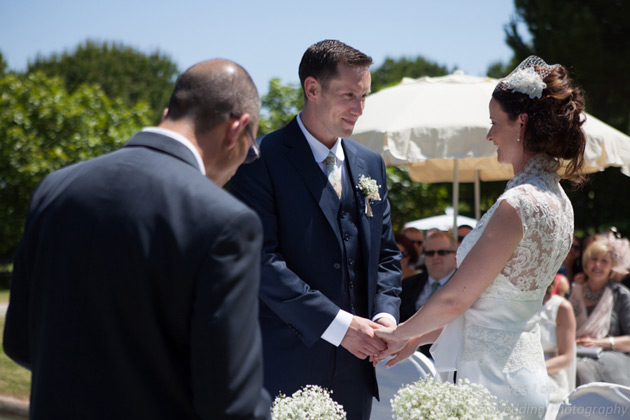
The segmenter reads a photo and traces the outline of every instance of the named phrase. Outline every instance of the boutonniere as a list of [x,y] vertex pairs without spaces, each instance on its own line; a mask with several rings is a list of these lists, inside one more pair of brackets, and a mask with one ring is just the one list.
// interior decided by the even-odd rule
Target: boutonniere
[[371,204],[375,201],[380,201],[379,189],[380,187],[375,180],[368,176],[360,175],[359,180],[357,187],[363,194],[366,198],[365,205],[365,212],[368,217],[372,217],[373,215]]

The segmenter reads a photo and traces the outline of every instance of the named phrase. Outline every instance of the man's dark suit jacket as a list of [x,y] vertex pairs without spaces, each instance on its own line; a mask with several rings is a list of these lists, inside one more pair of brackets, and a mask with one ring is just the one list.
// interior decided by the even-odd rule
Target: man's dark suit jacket
[[116,152],[57,171],[40,183],[31,201],[23,237],[15,262],[4,339],[6,354],[32,371],[31,419],[238,419],[269,418],[269,397],[262,389],[262,358],[260,333],[257,319],[261,226],[256,214],[201,174],[191,150],[167,136],[143,132],[138,134]]
[[406,278],[402,280],[402,291],[400,295],[401,302],[400,311],[400,321],[403,322],[413,316],[417,310],[415,306],[417,300],[428,280],[428,274],[425,267],[425,270],[419,273]]
[[[261,138],[261,159],[249,165],[242,165],[231,182],[231,191],[257,211],[263,222],[264,238],[262,262],[260,322],[263,334],[265,385],[273,397],[279,391],[289,394],[305,384],[321,384],[323,379],[332,375],[337,348],[320,338],[341,308],[350,312],[343,304],[346,292],[342,283],[342,273],[348,263],[342,257],[343,240],[338,221],[339,199],[315,159],[295,118],[286,127]],[[347,161],[346,174],[356,187],[360,175],[370,176],[379,184],[381,200],[372,203],[373,217],[368,217],[364,211],[366,197],[354,187],[353,194],[360,212],[358,226],[366,276],[362,281],[367,282],[367,310],[370,317],[385,311],[398,319],[400,282],[400,254],[392,234],[384,163],[379,155],[351,140],[343,139],[342,144]],[[370,390],[377,396],[376,379],[372,368]]]

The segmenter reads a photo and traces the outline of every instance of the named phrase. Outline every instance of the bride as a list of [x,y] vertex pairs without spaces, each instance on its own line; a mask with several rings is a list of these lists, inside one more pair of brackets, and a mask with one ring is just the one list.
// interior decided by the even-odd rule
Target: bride
[[531,56],[497,84],[489,104],[491,128],[486,138],[498,148],[498,162],[511,164],[515,175],[508,183],[505,191],[461,244],[457,254],[459,268],[449,282],[443,287],[411,318],[395,328],[377,330],[376,334],[389,344],[387,349],[371,359],[375,363],[391,355],[396,356],[386,364],[390,367],[410,356],[418,346],[434,342],[431,350],[438,372],[457,371],[457,378],[484,385],[495,396],[514,405],[523,419],[541,419],[544,415],[548,401],[547,376],[539,329],[539,314],[547,286],[553,281],[572,244],[573,232],[573,209],[559,182],[561,177],[557,175],[561,160],[567,163],[563,177],[578,183],[584,179],[578,174],[583,164],[585,137],[581,127],[583,123],[584,100],[581,90],[573,86],[566,69],[560,65],[547,65],[539,57]]

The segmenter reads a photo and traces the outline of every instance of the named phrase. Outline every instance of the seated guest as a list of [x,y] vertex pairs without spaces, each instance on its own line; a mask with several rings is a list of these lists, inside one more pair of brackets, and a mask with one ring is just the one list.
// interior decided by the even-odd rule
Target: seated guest
[[575,372],[576,368],[575,351],[575,337],[576,323],[571,303],[560,294],[552,293],[556,287],[556,280],[549,286],[543,299],[543,307],[541,311],[541,341],[543,348],[549,380],[550,402],[545,419],[555,419],[560,403],[575,387]]
[[417,270],[413,267],[415,267],[419,257],[413,242],[408,237],[401,233],[395,233],[395,241],[402,255],[401,261],[402,275],[402,280],[418,274]]
[[[427,237],[424,244],[424,252],[426,271],[414,276],[403,280],[402,285],[400,316],[401,323],[413,315],[429,298],[434,293],[448,281],[456,271],[456,259],[455,255],[458,245],[455,239],[448,232],[436,231]],[[431,345],[427,345],[420,348],[423,354],[431,358],[431,356],[428,350]]]
[[599,358],[580,358],[577,363],[577,386],[592,382],[607,382],[630,386],[630,314],[630,290],[621,284],[613,281],[615,267],[619,262],[619,257],[614,251],[614,245],[611,240],[601,239],[591,243],[584,253],[582,261],[584,272],[575,276],[570,301],[574,308],[577,328],[576,334],[578,345],[589,347],[600,347],[605,349]]
[[572,245],[559,270],[558,269],[558,273],[564,275],[568,280],[569,284],[572,284],[575,275],[582,272],[581,255],[582,257],[582,247],[580,239],[578,237],[574,236],[572,240]]
[[466,235],[472,231],[473,229],[471,226],[467,225],[460,225],[457,229],[457,241],[460,245]]
[[422,256],[424,239],[424,233],[422,230],[412,227],[408,227],[402,230],[402,234],[406,236],[413,244],[415,249],[418,256],[417,260],[415,262],[415,269],[424,269],[423,264],[423,260]]
[[570,288],[570,283],[566,276],[558,272],[555,276],[553,283],[550,285],[551,291],[551,295],[558,295],[563,297],[567,296]]

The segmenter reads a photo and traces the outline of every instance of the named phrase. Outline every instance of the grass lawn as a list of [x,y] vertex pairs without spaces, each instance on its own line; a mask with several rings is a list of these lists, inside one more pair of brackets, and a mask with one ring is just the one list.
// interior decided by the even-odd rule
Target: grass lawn
[[[15,363],[7,357],[2,346],[2,333],[4,330],[5,317],[1,315],[0,320],[0,395],[7,396],[23,400],[29,400],[31,377],[30,372]],[[8,298],[9,294],[8,290],[0,290],[0,303],[8,302]]]

